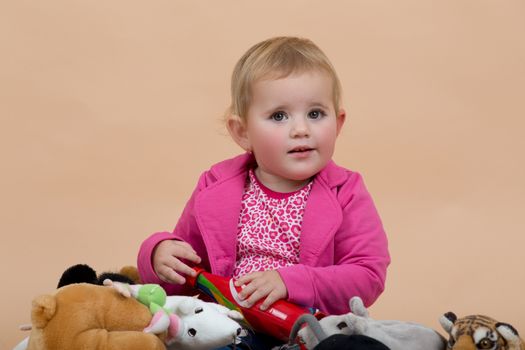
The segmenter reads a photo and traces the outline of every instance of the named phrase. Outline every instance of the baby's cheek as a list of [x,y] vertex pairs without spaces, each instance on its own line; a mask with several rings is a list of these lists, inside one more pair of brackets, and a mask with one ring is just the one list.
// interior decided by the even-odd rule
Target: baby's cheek
[[277,135],[273,134],[267,134],[256,146],[255,151],[260,155],[271,156],[278,152],[281,152],[287,148],[281,137]]
[[318,144],[324,146],[322,147],[328,148],[333,150],[337,137],[337,133],[335,128],[332,128],[328,127],[320,130],[316,133],[315,137],[317,141]]

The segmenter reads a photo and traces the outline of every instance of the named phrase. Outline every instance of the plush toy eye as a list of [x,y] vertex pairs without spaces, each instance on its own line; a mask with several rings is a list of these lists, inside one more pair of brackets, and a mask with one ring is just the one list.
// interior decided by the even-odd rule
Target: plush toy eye
[[484,338],[477,344],[479,350],[480,349],[492,349],[494,345],[494,341],[488,338]]
[[197,332],[195,329],[191,328],[188,331],[188,335],[191,337],[195,337],[195,336]]
[[339,323],[335,326],[340,330],[344,328],[348,327],[348,324],[347,326],[346,322],[343,321]]
[[201,307],[197,307],[195,310],[195,314],[201,313],[203,310],[203,308]]

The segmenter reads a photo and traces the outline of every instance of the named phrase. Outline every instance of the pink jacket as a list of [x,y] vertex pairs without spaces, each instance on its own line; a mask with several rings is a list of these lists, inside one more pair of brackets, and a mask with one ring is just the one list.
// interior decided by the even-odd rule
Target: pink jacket
[[[349,313],[348,300],[355,295],[360,296],[367,306],[373,303],[384,289],[387,267],[390,261],[387,241],[380,218],[359,174],[340,167],[331,161],[315,178],[304,214],[300,242],[300,264],[278,269],[288,291],[288,300],[300,305],[317,308],[331,314]],[[138,269],[143,282],[161,284],[169,294],[189,293],[184,286],[163,283],[154,272],[151,261],[153,250],[159,242],[169,239],[178,239],[188,242],[202,259],[202,266],[213,274],[231,277],[236,259],[237,228],[243,191],[249,165],[255,161],[247,153],[214,165],[201,175],[197,185],[180,218],[173,233],[161,232],[153,234],[142,243],[138,256]]]

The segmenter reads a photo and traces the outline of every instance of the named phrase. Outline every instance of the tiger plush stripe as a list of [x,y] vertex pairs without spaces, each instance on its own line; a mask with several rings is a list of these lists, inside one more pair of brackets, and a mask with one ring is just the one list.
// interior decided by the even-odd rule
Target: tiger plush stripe
[[487,350],[525,350],[525,344],[514,327],[507,323],[499,322],[494,319],[487,316],[479,315],[474,315],[468,316],[458,319],[454,313],[449,312],[440,317],[440,323],[444,329],[449,335],[449,339],[447,345],[447,349],[454,350],[476,350],[480,349]]

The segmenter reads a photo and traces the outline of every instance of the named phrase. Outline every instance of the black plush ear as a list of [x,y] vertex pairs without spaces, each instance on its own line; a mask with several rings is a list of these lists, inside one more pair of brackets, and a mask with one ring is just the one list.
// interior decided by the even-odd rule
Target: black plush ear
[[67,285],[77,283],[86,283],[97,284],[97,278],[96,271],[89,266],[85,264],[78,264],[68,268],[68,269],[64,271],[58,283],[57,288]]
[[454,313],[449,311],[450,312],[446,312],[444,315],[447,319],[453,323],[455,323],[457,319],[457,317]]

